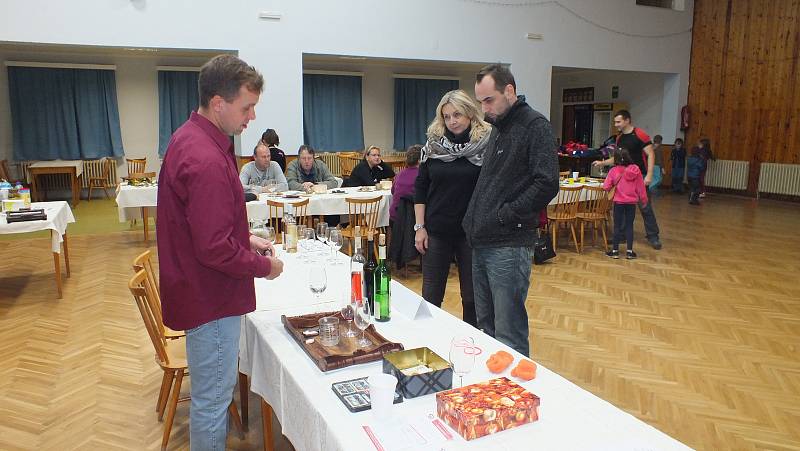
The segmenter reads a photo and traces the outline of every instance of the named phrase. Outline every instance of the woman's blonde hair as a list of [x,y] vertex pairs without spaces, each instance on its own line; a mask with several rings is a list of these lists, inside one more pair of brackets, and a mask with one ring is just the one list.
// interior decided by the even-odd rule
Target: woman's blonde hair
[[367,147],[364,152],[362,156],[363,159],[367,159],[366,158],[371,150],[376,149],[380,152],[379,153],[381,152],[381,148],[377,146],[372,145],[368,147]]
[[427,136],[431,139],[436,139],[440,138],[444,135],[446,128],[442,112],[443,107],[448,104],[452,105],[455,110],[468,117],[471,123],[470,141],[477,141],[486,133],[490,131],[490,125],[483,120],[483,113],[465,91],[459,89],[445,93],[438,105],[436,109],[436,116],[427,129]]

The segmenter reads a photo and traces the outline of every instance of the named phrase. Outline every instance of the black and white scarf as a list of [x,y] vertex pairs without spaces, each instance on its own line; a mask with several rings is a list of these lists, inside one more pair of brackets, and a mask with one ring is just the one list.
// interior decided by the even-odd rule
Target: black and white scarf
[[472,141],[462,144],[457,144],[451,141],[445,136],[440,137],[437,139],[429,138],[422,150],[421,161],[423,163],[429,158],[440,160],[444,162],[450,162],[462,157],[467,158],[469,162],[477,166],[482,166],[484,153],[488,145],[491,133],[489,128],[478,141]]

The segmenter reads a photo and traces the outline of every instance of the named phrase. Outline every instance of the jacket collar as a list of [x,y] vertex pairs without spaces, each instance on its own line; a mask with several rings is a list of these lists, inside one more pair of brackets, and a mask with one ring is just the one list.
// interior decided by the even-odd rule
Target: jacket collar
[[193,111],[190,116],[190,121],[196,125],[208,135],[217,145],[224,154],[233,154],[233,145],[229,136],[224,133],[206,118],[195,111]]
[[495,124],[498,128],[502,129],[506,128],[509,124],[513,122],[518,112],[523,106],[527,105],[526,100],[524,95],[519,95],[516,102],[512,105],[506,113],[497,117]]

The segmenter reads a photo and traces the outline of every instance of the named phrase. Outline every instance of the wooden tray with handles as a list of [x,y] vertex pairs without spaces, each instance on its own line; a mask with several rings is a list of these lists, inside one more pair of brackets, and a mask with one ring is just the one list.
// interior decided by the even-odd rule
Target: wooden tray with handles
[[[396,351],[405,349],[402,344],[389,341],[377,332],[373,324],[365,330],[365,335],[373,344],[365,348],[358,348],[356,343],[362,332],[353,325],[353,329],[359,336],[354,338],[348,338],[343,335],[348,327],[340,312],[320,312],[299,316],[289,317],[282,315],[281,320],[287,330],[293,338],[323,372],[359,364],[381,360],[385,353]],[[335,346],[323,346],[319,341],[319,337],[306,337],[302,332],[306,330],[317,327],[319,319],[326,316],[333,316],[339,318],[340,342]],[[314,338],[312,343],[305,342],[310,338]]]

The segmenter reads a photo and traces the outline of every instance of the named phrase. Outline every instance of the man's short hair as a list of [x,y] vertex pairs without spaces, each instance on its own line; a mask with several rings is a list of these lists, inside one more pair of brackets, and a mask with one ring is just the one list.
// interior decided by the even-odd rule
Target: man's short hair
[[298,158],[303,151],[304,151],[308,153],[313,157],[315,156],[315,151],[312,146],[304,144],[299,147],[298,152]]
[[[253,150],[253,155],[256,156],[258,148],[262,146],[266,147],[268,146],[263,142],[258,142],[255,146]],[[269,149],[267,148],[267,152],[269,152]]]
[[504,91],[506,86],[510,84],[516,91],[516,85],[514,77],[510,70],[506,66],[496,63],[482,67],[476,76],[476,82],[480,83],[485,76],[491,76],[495,83],[495,89],[500,92]]
[[409,147],[406,152],[406,166],[411,167],[417,165],[420,159],[421,153],[422,145],[416,144]]
[[677,144],[679,141],[682,145],[684,143],[683,139],[679,138],[677,138],[673,141]]
[[218,55],[210,60],[201,67],[198,83],[198,91],[201,107],[208,107],[210,101],[215,95],[219,95],[227,102],[232,102],[239,94],[240,89],[243,85],[251,92],[261,94],[263,87],[263,78],[257,70],[234,55]]
[[662,135],[655,135],[652,140],[654,143],[658,143],[659,144],[663,142],[663,138]]
[[627,110],[621,109],[623,110],[618,110],[614,115],[614,117],[620,116],[625,120],[629,120],[631,119],[631,115],[629,111]]

